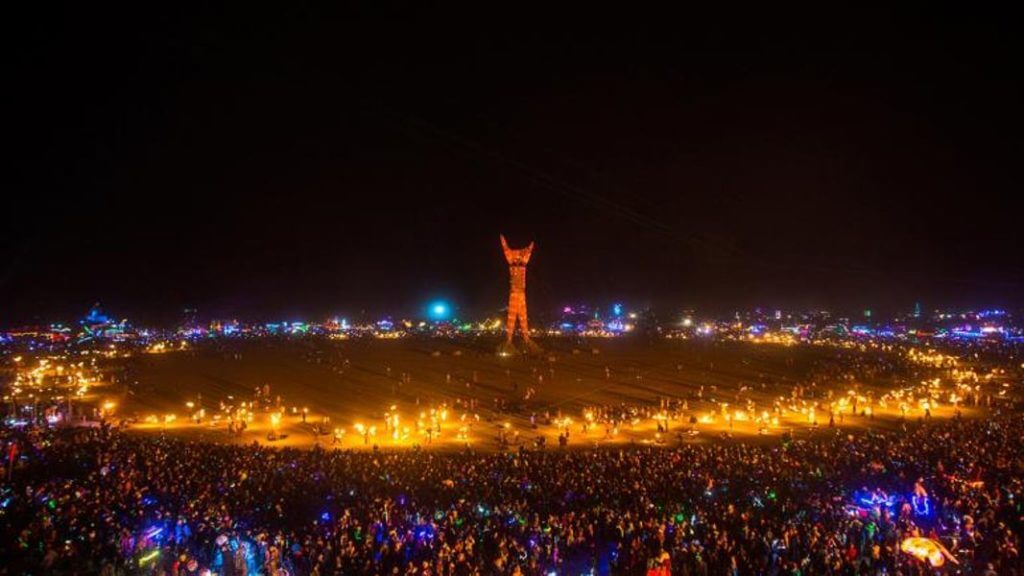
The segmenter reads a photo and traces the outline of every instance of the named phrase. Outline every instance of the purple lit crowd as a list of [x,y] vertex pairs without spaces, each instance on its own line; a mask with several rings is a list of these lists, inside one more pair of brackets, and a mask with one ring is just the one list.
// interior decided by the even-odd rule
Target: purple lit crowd
[[[16,442],[15,464],[0,496],[0,574],[168,574],[172,575],[385,574],[450,575],[558,574],[809,575],[1024,574],[1019,548],[1024,484],[1024,420],[1017,414],[985,419],[918,422],[903,430],[849,434],[835,430],[756,443],[689,444],[674,448],[537,449],[505,453],[307,450],[209,444],[104,429],[2,431],[6,457]],[[953,557],[939,570],[898,550],[907,536],[925,536],[941,542]]]

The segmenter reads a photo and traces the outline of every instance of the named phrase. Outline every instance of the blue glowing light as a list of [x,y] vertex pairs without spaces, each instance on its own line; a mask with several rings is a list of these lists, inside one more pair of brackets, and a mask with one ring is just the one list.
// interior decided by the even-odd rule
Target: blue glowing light
[[615,316],[621,316],[623,311],[623,307],[622,304],[616,303],[617,304],[613,304],[612,309],[614,317]]
[[451,307],[446,301],[436,301],[429,304],[427,309],[429,318],[438,321],[450,319],[451,315]]
[[84,321],[93,324],[103,324],[111,322],[109,316],[103,313],[98,304],[91,308]]
[[896,497],[892,495],[888,495],[877,491],[871,491],[865,497],[862,493],[856,499],[858,507],[869,510],[875,508],[886,509],[891,512],[896,503]]
[[930,503],[927,495],[913,495],[911,499],[912,504],[915,514],[922,516],[926,516],[930,514]]

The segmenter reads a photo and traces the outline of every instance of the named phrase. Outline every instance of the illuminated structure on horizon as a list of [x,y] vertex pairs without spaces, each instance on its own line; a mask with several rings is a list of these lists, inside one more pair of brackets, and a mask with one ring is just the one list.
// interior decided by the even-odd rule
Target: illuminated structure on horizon
[[538,346],[531,340],[528,321],[526,295],[526,269],[534,246],[533,241],[524,249],[514,249],[510,248],[504,236],[500,235],[501,244],[509,267],[510,281],[510,288],[506,328],[506,338],[501,348],[501,352],[510,352],[515,350],[513,342],[517,320],[524,344],[528,350],[537,350]]

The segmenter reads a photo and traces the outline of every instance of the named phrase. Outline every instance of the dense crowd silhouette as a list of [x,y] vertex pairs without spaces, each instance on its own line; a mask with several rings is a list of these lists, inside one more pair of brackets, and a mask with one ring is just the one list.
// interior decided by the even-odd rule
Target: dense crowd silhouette
[[909,422],[899,429],[852,434],[830,429],[795,438],[658,447],[525,450],[489,453],[474,452],[301,450],[202,443],[168,437],[127,434],[115,428],[4,431],[6,445],[17,444],[16,462],[2,495],[4,571],[9,574],[438,574],[660,573],[689,574],[928,574],[935,568],[898,550],[902,538],[917,535],[941,541],[953,557],[941,570],[967,574],[1024,574],[1020,546],[1024,421],[1017,415],[995,415],[988,419]]

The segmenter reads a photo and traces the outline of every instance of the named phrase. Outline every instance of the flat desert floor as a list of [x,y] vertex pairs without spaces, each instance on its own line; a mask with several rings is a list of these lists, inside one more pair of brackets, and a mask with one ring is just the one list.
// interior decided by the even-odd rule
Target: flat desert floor
[[[188,350],[144,355],[120,361],[115,383],[104,392],[118,405],[116,417],[134,420],[133,428],[141,432],[177,434],[219,442],[270,442],[267,434],[276,429],[275,445],[357,448],[399,447],[495,449],[502,435],[514,446],[531,444],[542,435],[549,446],[557,446],[558,435],[568,427],[571,446],[625,443],[667,444],[735,438],[755,439],[825,432],[830,415],[821,408],[830,391],[834,400],[853,390],[879,398],[884,392],[943,375],[943,371],[909,364],[891,352],[849,350],[820,346],[793,346],[688,340],[595,339],[583,342],[560,339],[541,341],[544,353],[532,356],[499,356],[493,339],[410,339],[369,339],[329,340],[323,338],[204,342]],[[852,430],[899,425],[900,411],[876,406],[872,418],[846,411],[835,417],[835,428]],[[635,409],[637,414],[616,428],[594,423],[584,433],[585,411],[600,406]],[[229,433],[225,409],[251,401],[267,385],[271,394],[255,406],[245,432]],[[677,415],[659,435],[657,414],[665,401],[674,401]],[[789,410],[757,422],[781,397],[789,407],[803,406],[805,410]],[[950,417],[955,410],[947,405],[930,410],[934,417]],[[200,407],[205,411],[200,423],[189,419]],[[803,388],[800,400],[790,400],[797,385]],[[818,404],[818,413],[809,415],[807,408]],[[908,418],[922,417],[914,407]],[[965,416],[978,412],[964,407]],[[281,414],[275,426],[272,414]]]

